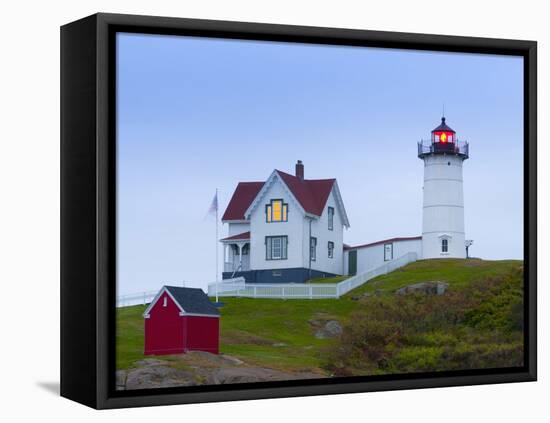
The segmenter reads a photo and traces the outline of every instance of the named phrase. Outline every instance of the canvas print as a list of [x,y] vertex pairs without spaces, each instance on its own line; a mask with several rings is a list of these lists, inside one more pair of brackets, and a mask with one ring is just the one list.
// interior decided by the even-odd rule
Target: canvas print
[[523,61],[522,57],[194,37],[118,33],[116,47],[117,147],[117,249],[116,390],[127,390],[440,372],[521,367],[524,363],[523,250]]

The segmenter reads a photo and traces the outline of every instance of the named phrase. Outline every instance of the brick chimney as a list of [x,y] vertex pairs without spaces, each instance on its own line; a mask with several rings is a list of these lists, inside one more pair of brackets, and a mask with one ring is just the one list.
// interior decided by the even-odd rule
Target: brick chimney
[[299,178],[300,180],[304,180],[304,166],[301,160],[298,160],[295,166],[295,176]]

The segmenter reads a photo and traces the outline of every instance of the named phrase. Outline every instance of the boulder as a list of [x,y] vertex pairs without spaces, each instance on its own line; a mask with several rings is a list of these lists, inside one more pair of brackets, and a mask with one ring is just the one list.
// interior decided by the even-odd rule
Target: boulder
[[319,339],[332,338],[340,336],[342,333],[342,326],[337,320],[331,320],[327,322],[315,332],[315,337]]
[[443,295],[446,291],[449,285],[448,283],[439,281],[432,282],[423,282],[410,285],[403,287],[399,289],[394,292],[398,295],[405,295],[414,293],[418,293],[428,295]]

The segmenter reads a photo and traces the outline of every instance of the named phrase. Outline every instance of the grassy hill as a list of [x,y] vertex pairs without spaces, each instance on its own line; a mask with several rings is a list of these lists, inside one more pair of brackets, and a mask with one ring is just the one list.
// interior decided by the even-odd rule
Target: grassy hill
[[[409,371],[442,370],[459,366],[495,367],[513,365],[522,361],[522,335],[521,318],[523,261],[444,260],[420,260],[391,273],[374,279],[338,300],[298,300],[223,298],[225,305],[221,310],[221,352],[237,357],[247,363],[287,371],[308,371],[326,375],[371,374]],[[143,305],[117,309],[117,369],[133,368],[135,362],[143,358]],[[450,284],[447,293],[441,296],[411,295],[402,296],[394,295],[397,289],[416,282],[441,281]],[[342,337],[321,339],[315,336],[316,330],[329,320],[337,320],[343,327]]]

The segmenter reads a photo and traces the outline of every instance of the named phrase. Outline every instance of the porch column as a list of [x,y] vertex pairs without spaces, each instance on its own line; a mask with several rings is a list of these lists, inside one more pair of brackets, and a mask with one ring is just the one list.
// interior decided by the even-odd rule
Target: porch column
[[228,262],[227,245],[226,243],[223,243],[223,272],[225,272],[226,264]]
[[239,268],[242,272],[242,251],[243,245],[244,244],[240,243],[236,245],[238,245],[239,253]]

